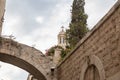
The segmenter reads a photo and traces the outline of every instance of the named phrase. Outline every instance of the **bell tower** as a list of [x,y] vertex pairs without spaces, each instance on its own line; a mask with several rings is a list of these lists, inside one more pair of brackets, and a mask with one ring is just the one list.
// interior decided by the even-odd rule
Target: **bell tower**
[[63,29],[59,32],[58,37],[58,46],[60,46],[65,49],[66,49],[66,34],[64,30],[64,29],[63,25],[61,28]]
[[1,37],[2,27],[2,26],[4,19],[5,7],[6,0],[0,0],[0,35]]

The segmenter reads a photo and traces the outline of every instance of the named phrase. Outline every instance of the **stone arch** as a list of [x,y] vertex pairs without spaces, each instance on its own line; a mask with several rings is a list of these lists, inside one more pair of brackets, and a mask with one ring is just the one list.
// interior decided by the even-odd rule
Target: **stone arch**
[[8,63],[16,66],[25,70],[30,73],[31,73],[37,78],[41,80],[46,80],[45,76],[38,70],[32,65],[25,61],[21,59],[14,56],[8,55],[9,54],[0,53],[0,61]]
[[97,69],[99,73],[100,80],[105,80],[105,73],[103,65],[101,61],[97,56],[93,55],[85,57],[85,61],[83,65],[81,71],[82,69],[81,73],[80,80],[84,80],[85,74],[88,68],[92,65],[94,65]]
[[39,80],[50,80],[50,73],[51,63],[47,57],[41,53],[42,52],[32,47],[22,44],[7,38],[4,38],[0,37],[0,60],[4,62],[12,64],[21,68],[27,71],[33,75]]

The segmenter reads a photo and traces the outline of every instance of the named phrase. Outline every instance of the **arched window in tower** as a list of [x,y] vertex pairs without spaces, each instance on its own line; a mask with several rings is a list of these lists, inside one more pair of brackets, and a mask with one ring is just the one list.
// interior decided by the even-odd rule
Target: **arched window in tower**
[[65,39],[63,37],[63,45],[65,43]]
[[62,37],[60,37],[60,45],[62,42]]
[[97,68],[95,67],[97,66],[92,65],[88,67],[85,73],[84,80],[100,80],[100,76]]
[[61,36],[59,39],[59,45],[61,42]]
[[59,41],[61,41],[58,43],[63,44],[64,44],[64,38],[62,37],[61,36]]
[[61,40],[61,41],[63,45],[64,41],[63,36]]

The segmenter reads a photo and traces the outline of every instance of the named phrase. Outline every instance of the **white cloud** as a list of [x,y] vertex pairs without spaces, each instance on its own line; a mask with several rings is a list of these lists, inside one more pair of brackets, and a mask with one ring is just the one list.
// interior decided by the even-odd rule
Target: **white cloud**
[[[10,35],[14,33],[14,31],[19,31],[19,27],[20,29],[19,25],[21,24],[21,17],[19,16],[7,15],[9,16],[5,16],[5,19],[3,31],[2,33],[5,34],[9,34]],[[6,18],[7,18],[7,19],[6,20]]]
[[11,79],[10,78],[5,76],[1,76],[0,79],[1,80],[13,80]]
[[41,16],[39,16],[35,18],[36,21],[41,24],[42,22],[43,24],[44,18]]
[[[0,63],[1,67],[0,68],[0,79],[7,80],[17,80],[15,79],[20,80],[27,80],[28,72],[25,71],[17,67],[10,64],[5,63],[1,62]],[[22,77],[21,75],[22,72]]]
[[88,23],[88,26],[91,30],[98,21],[99,23],[99,21],[109,10],[115,3],[117,0],[111,0],[113,1],[105,0],[95,0],[89,1],[91,0],[86,0],[85,10],[88,15],[88,21],[87,19]]

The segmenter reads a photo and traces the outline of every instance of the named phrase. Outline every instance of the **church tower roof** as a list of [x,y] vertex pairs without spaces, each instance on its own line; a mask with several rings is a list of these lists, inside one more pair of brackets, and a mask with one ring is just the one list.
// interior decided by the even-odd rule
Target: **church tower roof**
[[63,26],[61,27],[62,29],[59,33],[58,35],[65,35],[64,27]]

